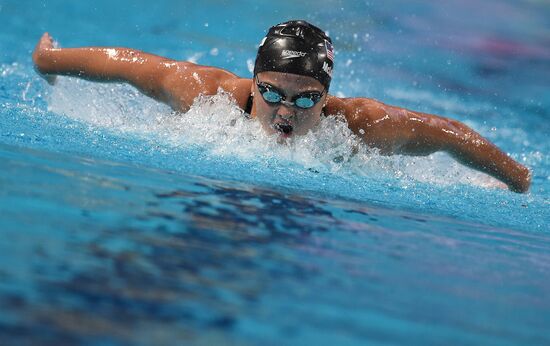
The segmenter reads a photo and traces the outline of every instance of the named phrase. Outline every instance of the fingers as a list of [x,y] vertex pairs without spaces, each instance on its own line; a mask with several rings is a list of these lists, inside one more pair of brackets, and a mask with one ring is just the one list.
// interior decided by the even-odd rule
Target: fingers
[[32,56],[33,61],[35,66],[35,69],[39,75],[47,81],[49,85],[54,85],[56,80],[56,75],[49,75],[44,71],[47,71],[48,63],[47,56],[51,53],[48,51],[54,47],[53,39],[46,31],[41,37],[36,46]]
[[47,32],[45,32],[42,36],[39,42],[39,46],[42,50],[43,49],[53,48],[53,40],[49,33]]

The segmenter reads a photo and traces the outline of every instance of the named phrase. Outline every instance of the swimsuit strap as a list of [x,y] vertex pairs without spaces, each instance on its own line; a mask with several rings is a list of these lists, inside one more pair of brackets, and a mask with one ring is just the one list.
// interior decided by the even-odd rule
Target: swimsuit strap
[[250,96],[248,98],[246,106],[244,111],[246,115],[250,115],[252,110],[253,100],[253,96],[251,93]]

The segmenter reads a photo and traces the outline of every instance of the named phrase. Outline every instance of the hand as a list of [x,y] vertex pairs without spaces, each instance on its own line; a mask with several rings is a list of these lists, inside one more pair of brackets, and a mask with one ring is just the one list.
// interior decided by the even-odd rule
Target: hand
[[43,72],[43,58],[47,56],[50,51],[55,48],[53,40],[51,36],[46,32],[42,36],[36,46],[32,56],[33,61],[35,65],[35,69],[38,74],[47,81],[50,85],[54,85],[56,80],[56,76],[48,74]]
[[531,171],[526,167],[518,163],[518,172],[515,181],[509,183],[508,186],[511,191],[520,193],[524,193],[528,191],[531,183],[532,175]]

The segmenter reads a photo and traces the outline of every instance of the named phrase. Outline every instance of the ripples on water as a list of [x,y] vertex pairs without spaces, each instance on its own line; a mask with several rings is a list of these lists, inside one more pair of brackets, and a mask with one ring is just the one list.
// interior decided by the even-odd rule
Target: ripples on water
[[[0,242],[3,281],[0,302],[4,312],[0,324],[0,335],[16,342],[29,337],[46,342],[113,341],[143,344],[158,343],[170,344],[174,339],[206,343],[235,342],[268,343],[283,338],[289,342],[324,342],[328,340],[358,342],[367,338],[390,342],[441,340],[499,342],[507,339],[545,341],[548,281],[536,274],[548,272],[550,242],[547,236],[490,227],[432,215],[381,208],[362,202],[328,199],[314,195],[182,175],[119,164],[3,147],[0,154],[7,169],[15,169],[19,176],[2,175],[13,204],[4,208],[3,235],[6,241]],[[41,221],[41,227],[26,227],[28,214]],[[500,315],[502,309],[514,309],[514,314]],[[47,186],[35,180],[35,175],[43,176]]]

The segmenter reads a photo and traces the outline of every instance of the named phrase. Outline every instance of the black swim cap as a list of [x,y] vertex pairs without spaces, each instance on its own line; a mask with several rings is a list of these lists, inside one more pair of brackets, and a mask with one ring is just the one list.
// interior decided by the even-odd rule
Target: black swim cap
[[334,55],[331,39],[319,28],[303,20],[296,20],[279,24],[270,28],[268,34],[262,41],[259,48],[254,69],[254,76],[261,72],[269,71],[289,73],[311,77],[319,81],[328,90],[331,82],[333,65],[334,65]]

